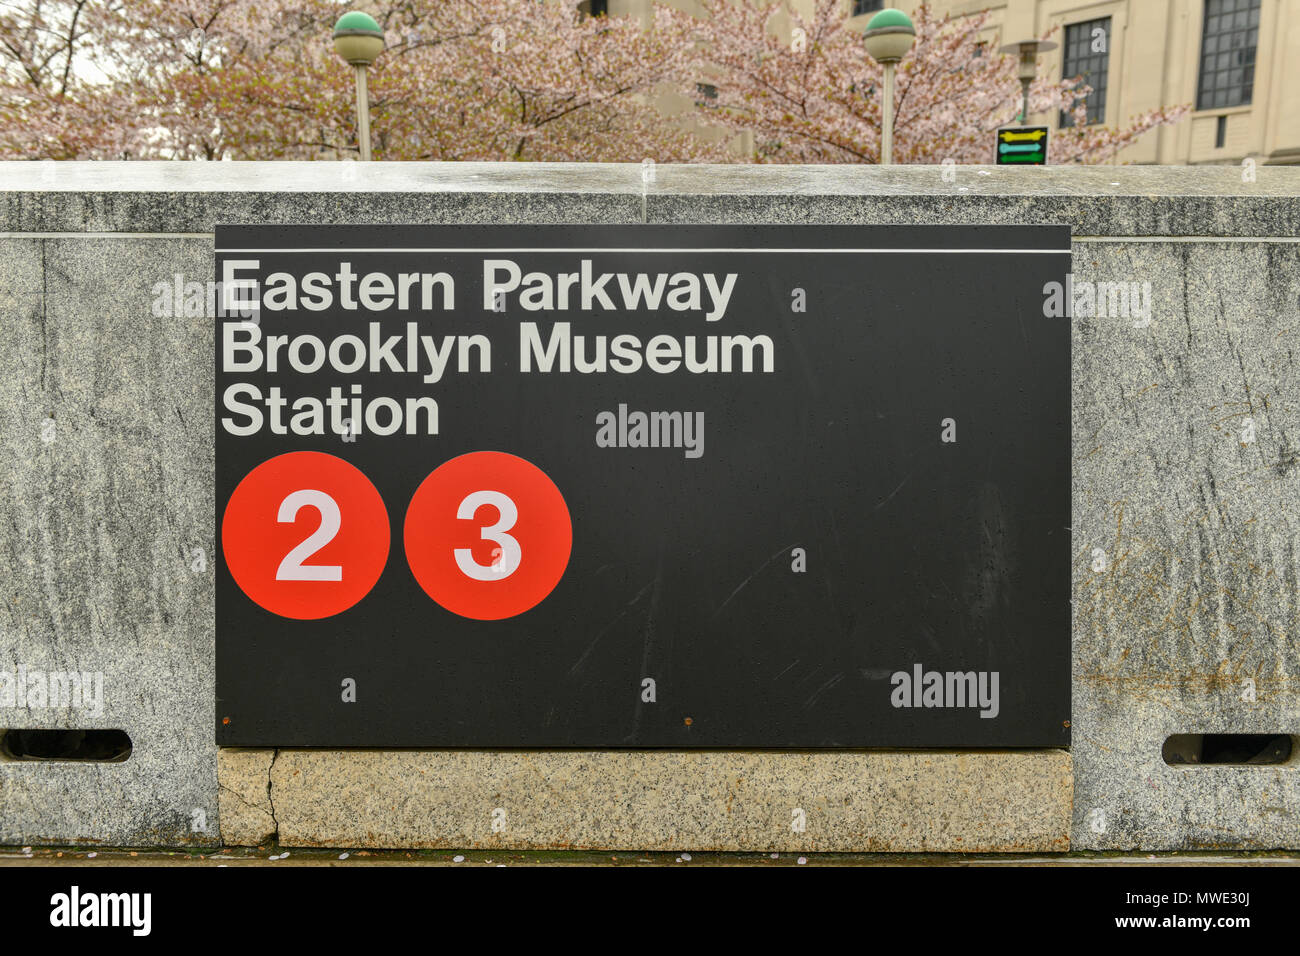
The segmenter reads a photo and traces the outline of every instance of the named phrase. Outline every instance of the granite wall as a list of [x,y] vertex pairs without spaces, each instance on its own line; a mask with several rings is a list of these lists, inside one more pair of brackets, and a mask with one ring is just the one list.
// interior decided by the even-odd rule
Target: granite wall
[[[1018,169],[913,167],[714,167],[475,164],[152,164],[0,163],[0,587],[0,668],[102,673],[103,710],[0,706],[0,728],[124,728],[135,743],[130,760],[102,764],[0,759],[0,844],[206,845],[279,839],[284,845],[577,846],[679,849],[1064,850],[1300,847],[1300,758],[1281,765],[1168,766],[1160,751],[1172,733],[1300,733],[1300,558],[1300,392],[1293,363],[1300,350],[1300,170],[1128,167]],[[580,222],[1065,223],[1073,226],[1075,291],[1092,282],[1132,283],[1135,309],[1073,315],[1073,748],[1071,752],[774,754],[222,751],[213,745],[212,321],[153,314],[153,284],[174,274],[205,281],[211,274],[213,225],[240,222]]]

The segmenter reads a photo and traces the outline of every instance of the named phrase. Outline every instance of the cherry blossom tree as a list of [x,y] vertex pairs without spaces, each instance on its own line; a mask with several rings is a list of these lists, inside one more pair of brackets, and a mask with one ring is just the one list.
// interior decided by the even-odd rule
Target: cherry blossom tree
[[[811,16],[806,19],[783,3],[764,6],[727,0],[703,0],[705,23],[699,31],[699,50],[719,92],[705,107],[715,123],[734,130],[753,130],[756,161],[786,163],[878,163],[880,144],[882,69],[866,52],[861,35],[847,24],[842,0],[818,0]],[[911,52],[898,65],[893,160],[898,163],[991,163],[995,129],[1016,120],[1023,104],[1016,57],[1001,55],[979,44],[989,14],[938,18],[925,3],[913,15],[917,36]],[[1074,80],[1058,82],[1040,76],[1030,91],[1030,112],[1066,111],[1075,124],[1053,134],[1048,157],[1052,163],[1097,162],[1107,160],[1153,127],[1174,122],[1187,112],[1187,107],[1154,110],[1133,118],[1122,129],[1085,125],[1087,88]]]
[[[803,20],[781,0],[704,0],[700,18],[657,3],[646,19],[582,15],[573,0],[372,0],[364,5],[384,28],[388,47],[369,72],[375,159],[436,160],[736,161],[722,137],[700,135],[658,107],[670,91],[697,103],[689,119],[727,134],[752,130],[757,162],[876,162],[879,151],[880,69],[846,21],[843,0],[817,0],[813,16]],[[349,4],[326,0],[0,0],[0,158],[336,159],[356,155],[352,73],[332,52],[332,25]],[[987,162],[993,130],[1017,115],[1020,95],[1014,58],[981,51],[977,41],[986,16],[940,21],[924,6],[917,14],[917,43],[899,68],[895,152],[896,162]],[[1053,136],[1053,162],[1095,162],[1107,159],[1149,129],[1183,115],[1177,108],[1143,114],[1121,130],[1078,124]],[[1070,110],[1082,121],[1084,89],[1042,79],[1032,88],[1032,110]],[[717,97],[696,96],[698,81],[713,82]]]
[[122,144],[129,135],[125,129],[104,130],[105,113],[124,106],[116,88],[107,86],[92,103],[76,95],[88,74],[100,75],[107,58],[99,55],[88,39],[96,33],[96,20],[102,10],[88,0],[69,2],[32,1],[27,4],[0,4],[0,157],[70,159],[97,156]]
[[[0,156],[31,158],[336,158],[356,151],[352,75],[332,52],[332,25],[346,6],[328,0],[28,0],[4,9],[0,22]],[[666,8],[656,10],[647,29],[636,19],[582,16],[572,0],[527,3],[511,0],[393,0],[369,7],[385,31],[388,47],[369,72],[374,158],[466,160],[567,159],[612,160],[725,158],[722,150],[692,135],[653,106],[654,96],[686,74],[693,51],[687,24]]]

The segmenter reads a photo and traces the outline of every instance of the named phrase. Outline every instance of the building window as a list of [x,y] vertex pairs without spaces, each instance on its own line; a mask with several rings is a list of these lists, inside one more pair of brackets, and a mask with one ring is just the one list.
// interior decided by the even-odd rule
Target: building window
[[[1078,85],[1092,88],[1086,99],[1086,125],[1104,122],[1108,77],[1108,67],[1111,36],[1111,18],[1106,17],[1065,26],[1062,77],[1067,80],[1077,80]],[[1059,125],[1063,128],[1073,126],[1073,115],[1062,111]]]
[[1205,0],[1197,108],[1203,110],[1250,105],[1252,98],[1261,0]]
[[884,6],[884,0],[852,0],[852,11],[851,16],[857,16],[875,12],[882,10]]

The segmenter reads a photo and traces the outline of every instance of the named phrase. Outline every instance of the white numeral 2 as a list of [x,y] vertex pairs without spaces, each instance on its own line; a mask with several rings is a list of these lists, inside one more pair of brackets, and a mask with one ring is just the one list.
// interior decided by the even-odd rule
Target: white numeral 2
[[492,565],[480,565],[474,560],[471,549],[461,548],[454,550],[455,559],[460,570],[471,579],[481,581],[501,580],[511,575],[520,565],[522,554],[520,546],[516,539],[505,533],[515,526],[518,516],[517,509],[513,501],[505,494],[495,491],[484,490],[472,493],[463,499],[458,508],[457,517],[463,520],[472,519],[480,506],[487,504],[495,507],[500,514],[497,524],[481,529],[480,538],[495,543]]
[[341,525],[341,512],[335,500],[327,494],[317,490],[306,489],[292,492],[280,504],[277,520],[282,523],[293,523],[298,512],[304,506],[315,507],[321,514],[321,524],[316,531],[287,554],[280,564],[276,574],[276,580],[307,581],[342,581],[342,568],[338,565],[314,565],[304,566],[303,562],[329,543],[337,534]]

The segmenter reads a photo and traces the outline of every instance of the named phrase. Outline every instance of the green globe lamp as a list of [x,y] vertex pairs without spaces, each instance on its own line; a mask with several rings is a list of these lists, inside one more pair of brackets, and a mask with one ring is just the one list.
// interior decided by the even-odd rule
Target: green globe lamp
[[371,151],[367,81],[367,69],[384,49],[384,34],[376,21],[370,15],[357,11],[350,11],[341,17],[334,26],[333,39],[335,51],[343,60],[353,66],[355,73],[358,141],[361,161],[371,161]]
[[910,50],[915,40],[915,28],[913,22],[903,11],[893,8],[885,8],[875,14],[867,24],[864,33],[864,41],[868,53],[883,66],[884,83],[882,107],[881,154],[881,165],[892,165],[892,145],[894,118],[894,99],[895,71],[898,63]]

